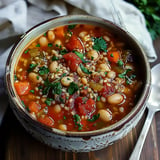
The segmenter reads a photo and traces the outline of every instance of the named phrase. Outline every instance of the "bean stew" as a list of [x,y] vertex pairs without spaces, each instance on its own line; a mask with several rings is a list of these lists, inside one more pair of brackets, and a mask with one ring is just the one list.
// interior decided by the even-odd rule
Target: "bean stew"
[[140,69],[136,60],[136,55],[133,50],[128,47],[121,39],[112,34],[105,28],[87,24],[75,24],[73,25],[66,25],[51,29],[39,36],[28,44],[24,49],[15,66],[14,79],[14,86],[17,93],[21,100],[23,106],[30,114],[36,120],[50,127],[59,129],[63,131],[71,131],[82,132],[96,130],[109,126],[117,122],[126,116],[133,108],[137,102],[138,97],[142,88],[143,83]]

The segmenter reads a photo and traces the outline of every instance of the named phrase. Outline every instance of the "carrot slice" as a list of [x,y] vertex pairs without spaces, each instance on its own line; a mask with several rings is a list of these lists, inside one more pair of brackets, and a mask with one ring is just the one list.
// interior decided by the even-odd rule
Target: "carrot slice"
[[28,106],[30,111],[31,112],[35,112],[36,113],[41,109],[41,105],[33,101],[31,101]]
[[118,51],[109,51],[107,54],[108,60],[111,62],[117,63],[120,59],[120,56]]
[[57,37],[61,38],[65,36],[64,27],[60,27],[56,29],[55,28],[55,33]]
[[26,82],[18,82],[14,83],[15,88],[19,96],[20,95],[25,95],[29,93],[31,86],[30,88],[30,83],[25,81]]
[[48,126],[52,127],[54,124],[54,120],[50,117],[46,115],[44,116],[39,116],[41,117],[37,120],[40,122]]

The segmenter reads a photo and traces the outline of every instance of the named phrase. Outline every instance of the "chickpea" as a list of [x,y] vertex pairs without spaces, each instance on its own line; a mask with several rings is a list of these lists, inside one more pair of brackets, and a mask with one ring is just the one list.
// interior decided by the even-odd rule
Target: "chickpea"
[[110,71],[107,73],[107,77],[111,79],[114,79],[116,77],[116,73],[114,71]]
[[61,80],[62,85],[65,86],[69,86],[71,82],[75,81],[74,80],[73,77],[67,76],[65,78],[64,76]]
[[98,52],[95,50],[90,50],[89,52],[88,50],[87,56],[88,58],[95,61],[96,59],[97,61],[98,56]]
[[63,124],[60,124],[59,127],[60,130],[65,131],[67,130],[67,125]]
[[100,118],[102,121],[107,122],[111,120],[112,119],[112,115],[109,111],[104,109],[101,109],[97,112],[100,114]]
[[57,39],[58,40],[55,40],[54,44],[59,46],[63,45],[62,44],[61,40]]
[[78,66],[77,71],[78,74],[80,74],[78,75],[82,77],[86,75],[85,74],[81,69],[80,66]]
[[54,61],[50,63],[49,68],[50,72],[52,73],[57,71],[58,67],[58,62],[56,61]]
[[116,94],[112,94],[112,95],[107,97],[108,103],[113,104],[119,104],[123,101],[124,97],[120,94],[118,93],[114,93]]
[[53,108],[53,109],[55,113],[60,113],[61,112],[61,108],[59,104],[56,104]]
[[54,41],[55,37],[55,35],[53,31],[51,30],[49,30],[47,34],[48,38],[51,42]]
[[48,45],[48,41],[46,37],[43,36],[39,38],[39,42],[42,47],[46,47]]
[[105,63],[103,63],[99,65],[98,68],[99,71],[102,71],[107,72],[105,71],[109,72],[110,70],[109,66]]
[[83,84],[87,84],[87,78],[83,77],[82,76],[81,81]]
[[30,72],[28,76],[30,80],[34,83],[40,83],[42,80],[42,78],[37,74],[33,72]]
[[79,37],[82,38],[84,38],[87,34],[87,32],[85,31],[83,31],[79,33]]

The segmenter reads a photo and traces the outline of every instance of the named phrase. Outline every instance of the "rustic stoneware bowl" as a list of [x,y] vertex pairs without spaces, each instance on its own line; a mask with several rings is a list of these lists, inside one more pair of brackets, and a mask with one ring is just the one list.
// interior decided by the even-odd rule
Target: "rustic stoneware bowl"
[[[111,144],[115,141],[122,138],[134,127],[135,127],[144,112],[146,99],[147,100],[150,89],[150,68],[146,56],[144,52],[136,40],[127,32],[122,29],[116,25],[110,22],[100,18],[90,16],[74,15],[72,16],[67,16],[51,19],[40,24],[34,27],[28,31],[21,37],[19,41],[12,49],[8,58],[6,66],[6,76],[5,74],[6,82],[6,86],[10,100],[11,107],[16,116],[20,122],[29,133],[42,142],[49,145],[49,146],[67,151],[86,152],[101,149]],[[56,129],[48,127],[38,122],[31,117],[28,112],[24,109],[20,100],[18,96],[15,91],[14,84],[14,66],[16,65],[17,61],[22,53],[22,51],[27,44],[41,34],[52,28],[63,25],[75,24],[80,23],[98,25],[107,28],[111,32],[122,38],[132,50],[134,50],[137,55],[137,61],[142,64],[140,69],[144,70],[142,75],[144,84],[142,92],[137,103],[130,113],[121,120],[116,123],[115,124],[105,128],[93,131],[85,132],[75,132],[63,131]]]

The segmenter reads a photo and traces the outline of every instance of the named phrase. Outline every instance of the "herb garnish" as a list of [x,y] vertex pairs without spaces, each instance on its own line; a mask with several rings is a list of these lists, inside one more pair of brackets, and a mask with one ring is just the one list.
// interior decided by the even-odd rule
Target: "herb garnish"
[[48,47],[52,47],[54,45],[52,43],[48,43]]
[[29,49],[28,49],[23,52],[26,54],[29,52]]
[[106,41],[102,38],[104,37],[99,37],[101,38],[93,38],[94,46],[93,44],[93,49],[97,50],[98,51],[102,51],[107,52],[107,45]]
[[76,127],[78,127],[78,130],[82,130],[83,125],[81,123],[81,119],[79,115],[77,114],[73,115],[73,116]]
[[40,47],[40,44],[37,44],[36,47]]
[[79,90],[79,88],[77,84],[73,82],[71,82],[68,88],[68,93],[71,95],[73,95],[75,92]]
[[98,115],[93,115],[91,119],[87,119],[88,121],[93,122],[97,120],[99,118],[100,114],[96,114]]
[[74,25],[68,25],[68,29],[71,30],[75,28],[76,26],[76,24],[72,24]]
[[61,50],[59,51],[61,55],[63,55],[67,53],[68,53],[66,49]]
[[40,67],[39,70],[39,74],[41,75],[48,74],[49,73],[49,69],[47,67],[43,66],[44,67]]
[[39,64],[31,64],[30,63],[29,68],[27,71],[29,72],[33,71],[33,69]]
[[88,74],[92,74],[91,70],[90,72],[87,68],[86,69],[82,63],[80,65],[81,70],[85,73]]
[[31,91],[29,92],[34,94],[36,92],[33,90],[29,90]]
[[52,59],[52,61],[59,60],[59,58],[55,56],[53,56]]
[[119,65],[117,66],[121,66],[120,67],[124,65],[123,61],[122,60],[118,60],[117,64]]
[[52,98],[47,98],[45,102],[47,106],[51,106],[51,104],[53,100]]
[[72,51],[82,60],[83,63],[87,63],[91,61],[87,61],[83,58],[84,56],[85,55],[81,53],[76,51]]

